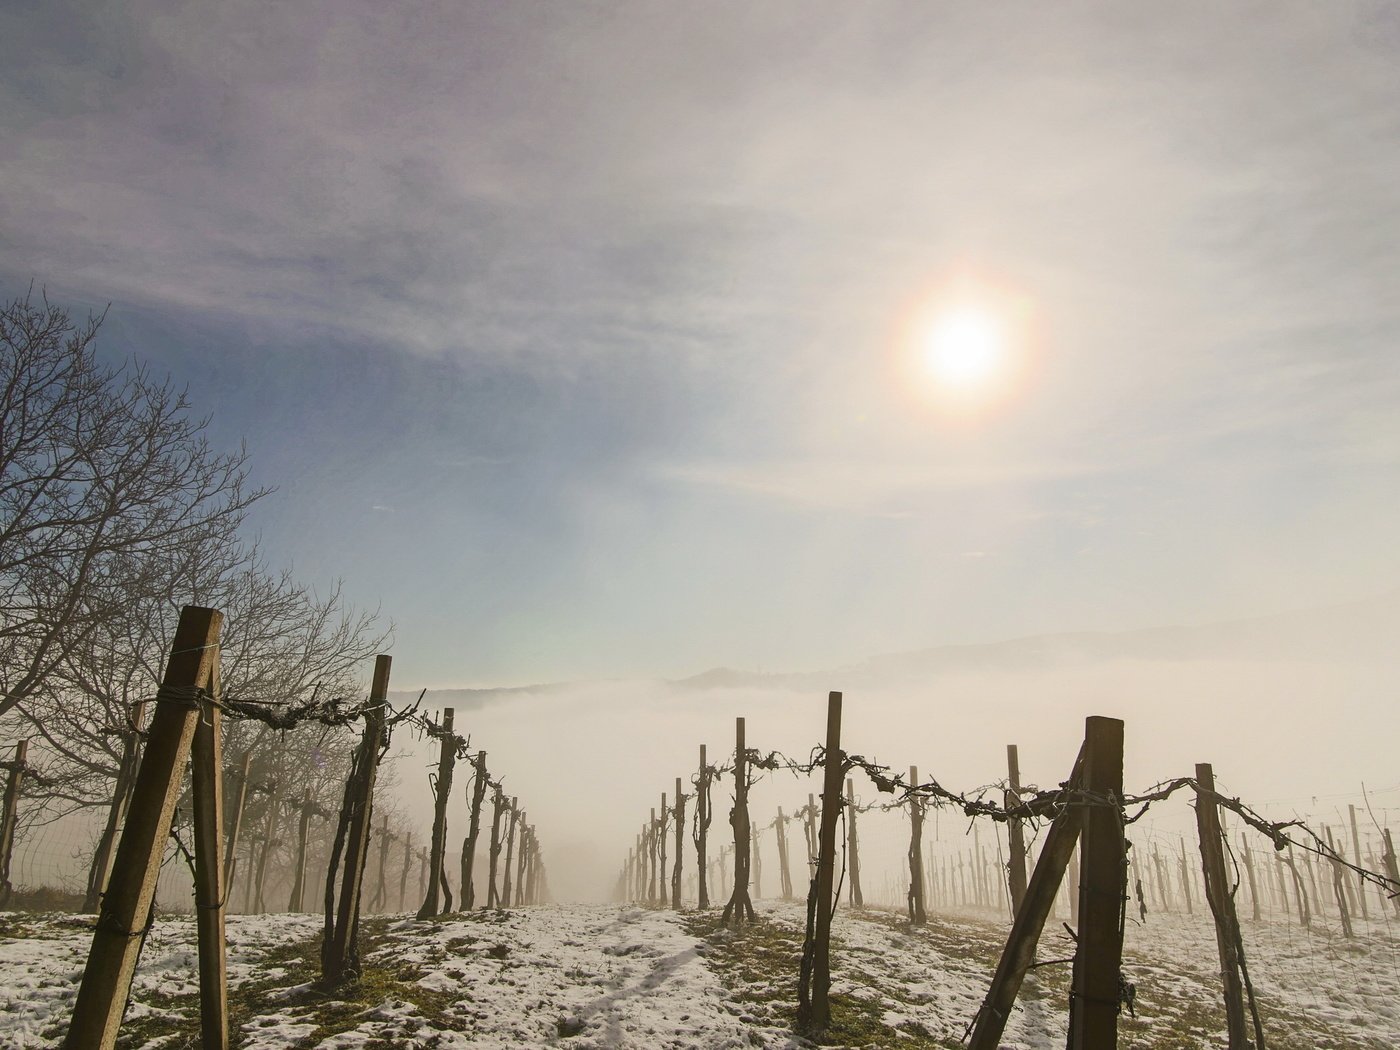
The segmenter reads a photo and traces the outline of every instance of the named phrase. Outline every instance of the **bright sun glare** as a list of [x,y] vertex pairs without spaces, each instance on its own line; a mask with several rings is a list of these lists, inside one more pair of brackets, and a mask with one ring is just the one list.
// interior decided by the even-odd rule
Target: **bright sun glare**
[[933,316],[924,338],[924,364],[935,381],[952,393],[972,394],[982,391],[997,380],[1005,371],[1008,352],[1008,335],[1003,319],[988,309],[972,305],[963,305],[944,309]]

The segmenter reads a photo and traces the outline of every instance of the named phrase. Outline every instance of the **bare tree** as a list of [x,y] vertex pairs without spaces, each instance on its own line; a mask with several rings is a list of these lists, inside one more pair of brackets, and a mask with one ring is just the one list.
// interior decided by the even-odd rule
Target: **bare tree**
[[151,566],[181,550],[215,551],[234,544],[245,511],[267,490],[246,488],[246,451],[224,454],[212,450],[204,434],[207,420],[193,417],[185,393],[133,361],[116,368],[99,363],[93,345],[103,317],[76,324],[65,310],[31,294],[0,307],[0,717],[26,706],[50,688],[52,676],[74,652],[91,644],[100,627],[127,613]]

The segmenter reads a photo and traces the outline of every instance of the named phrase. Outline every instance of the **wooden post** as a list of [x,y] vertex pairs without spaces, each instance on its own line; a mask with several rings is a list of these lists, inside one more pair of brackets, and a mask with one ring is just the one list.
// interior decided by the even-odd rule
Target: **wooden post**
[[518,797],[512,796],[510,800],[509,813],[509,821],[506,838],[505,859],[501,897],[501,908],[507,908],[511,907],[512,883],[512,873],[515,837],[519,816]]
[[1347,901],[1344,882],[1344,870],[1330,828],[1324,827],[1329,849],[1329,860],[1333,875],[1333,884],[1344,937],[1350,939],[1354,937],[1354,932]]
[[68,1050],[112,1050],[126,1004],[147,922],[151,916],[157,878],[200,711],[196,691],[208,687],[216,660],[222,614],[215,610],[186,605],[182,610],[132,796],[132,805],[119,842],[114,867],[96,924],[88,961],[75,1002],[65,1045]]
[[244,753],[237,778],[238,786],[234,801],[225,848],[224,869],[224,886],[231,888],[234,884],[237,860],[237,852],[249,787],[251,762],[253,756],[251,749]]
[[461,865],[461,908],[469,911],[475,904],[474,879],[474,861],[480,828],[481,809],[489,778],[485,751],[479,751],[474,767],[468,833],[463,843]]
[[1090,801],[1083,820],[1081,856],[1080,922],[1072,977],[1069,1050],[1104,1050],[1115,1046],[1120,1002],[1122,935],[1120,917],[1126,892],[1126,854],[1122,819],[1124,722],[1093,715],[1086,720],[1084,787]]
[[685,797],[682,792],[682,780],[678,776],[675,781],[675,853],[671,884],[672,909],[680,912],[682,905],[682,859],[685,819]]
[[[802,979],[799,984],[798,1022],[804,1030],[820,1032],[830,1024],[830,933],[833,910],[834,860],[844,766],[844,757],[840,744],[842,693],[834,691],[829,693],[821,819],[818,841],[817,860],[808,908],[811,951],[804,954]],[[806,974],[810,972],[810,1001],[806,995]]]
[[107,817],[90,869],[82,912],[86,914],[96,914],[109,877],[118,834],[128,809],[140,758],[140,728],[147,704],[140,702],[133,707],[130,726],[122,732],[123,747]]
[[10,876],[11,861],[16,830],[18,805],[27,760],[28,740],[23,738],[16,743],[14,760],[8,774],[2,810],[0,810],[0,909],[7,907],[13,892]]
[[848,871],[850,904],[857,909],[863,907],[863,897],[860,882],[860,872],[856,823],[857,815],[852,779],[847,777],[846,782]]
[[1245,866],[1251,899],[1252,913],[1252,920],[1256,922],[1260,921],[1260,913],[1258,889],[1252,852],[1245,837],[1241,836],[1240,844]]
[[[225,897],[223,877],[223,784],[221,708],[207,699],[201,699],[201,715],[195,729],[191,751],[196,913],[199,962],[202,1050],[226,1050],[229,1044],[225,936]],[[210,695],[219,697],[219,651],[216,647],[210,673]]]
[[752,899],[762,899],[761,882],[761,854],[759,838],[759,829],[751,824],[750,829],[750,847],[751,853]]
[[[1390,829],[1386,828],[1383,833],[1384,849],[1382,860],[1391,883],[1391,893],[1393,894],[1400,890],[1400,869],[1397,865],[1397,857],[1393,843]],[[1400,916],[1400,896],[1391,896],[1390,899],[1396,913]]]
[[706,756],[706,745],[702,743],[699,747],[699,769],[696,802],[696,828],[695,837],[697,852],[697,907],[702,910],[709,907],[709,901],[707,879],[707,835],[711,820],[710,801],[710,779]]
[[805,846],[807,850],[808,866],[808,881],[815,877],[815,867],[817,851],[817,826],[816,822],[817,806],[814,793],[809,793],[807,806],[803,809]]
[[[1364,867],[1361,852],[1355,805],[1348,804],[1353,848],[1353,862],[1359,868]],[[1366,900],[1366,882],[1358,875],[1352,872],[1351,877],[1356,886],[1356,891],[1355,895],[1361,919],[1368,919],[1368,906]]]
[[302,803],[299,809],[298,836],[296,855],[293,874],[293,883],[288,906],[289,912],[298,913],[302,911],[305,875],[306,854],[311,812],[311,790],[308,786],[304,791]]
[[793,897],[793,891],[790,872],[788,849],[786,835],[786,826],[787,820],[780,805],[775,825],[780,869],[781,891],[782,899],[790,901]]
[[524,868],[527,859],[529,827],[527,823],[527,811],[521,811],[520,818],[519,848],[517,852],[516,867],[516,876],[514,888],[514,896],[516,907],[527,903],[525,899]]
[[1237,951],[1240,935],[1233,897],[1228,883],[1212,766],[1206,762],[1196,764],[1196,812],[1206,899],[1214,919],[1223,986],[1229,1050],[1249,1050],[1239,957]]
[[405,833],[403,862],[400,874],[398,910],[403,913],[406,905],[406,893],[408,876],[413,856],[412,847],[412,833],[409,831]]
[[496,879],[501,848],[500,835],[500,825],[504,803],[504,799],[501,786],[497,783],[493,799],[493,815],[488,860],[488,898],[485,907],[494,908],[498,906],[498,901]]
[[267,817],[263,837],[263,841],[256,872],[254,909],[259,915],[265,911],[264,896],[264,882],[270,853],[279,843],[276,836],[280,783],[273,779],[268,799]]
[[[1008,846],[1010,855],[1008,873],[1013,917],[1020,908],[1026,892],[1027,878],[1026,853],[1021,818],[1013,816],[1008,821]],[[1007,747],[1008,771],[1009,776],[1006,803],[1008,810],[1019,804],[1021,787],[1019,769],[1018,746],[1010,743]]]
[[418,919],[430,918],[439,913],[439,888],[446,890],[444,865],[447,823],[446,815],[454,769],[457,742],[453,733],[454,709],[445,707],[443,714],[440,755],[436,781],[434,785],[435,797],[434,820],[431,839],[430,876],[427,894],[417,914]]
[[347,784],[337,836],[343,833],[345,838],[343,873],[339,898],[335,894],[335,878],[338,866],[335,851],[328,869],[325,898],[327,931],[323,944],[322,961],[323,983],[333,986],[345,979],[359,974],[358,932],[363,876],[366,865],[371,828],[374,791],[381,749],[385,745],[387,695],[391,669],[391,658],[381,653],[376,660],[364,733],[352,766],[351,776]]
[[371,913],[382,912],[387,909],[387,864],[389,849],[395,836],[389,831],[389,814],[381,814],[376,886],[374,895],[369,902],[367,910]]
[[[909,865],[909,878],[908,902],[910,921],[913,926],[922,926],[927,922],[924,904],[922,840],[924,809],[922,798],[912,793],[909,797],[911,826],[911,835],[908,855]],[[917,767],[910,766],[910,788],[916,788],[919,784]]]
[[734,876],[732,893],[722,915],[721,924],[727,925],[732,917],[736,927],[756,918],[749,892],[750,850],[750,830],[748,808],[748,769],[745,736],[745,719],[739,716],[736,720],[735,803],[730,819],[734,838]]
[[1184,843],[1184,836],[1180,840],[1180,851],[1179,868],[1182,891],[1185,901],[1188,915],[1194,915],[1192,890],[1186,851]]
[[656,829],[657,833],[659,858],[658,876],[659,890],[659,899],[664,906],[669,896],[666,886],[667,880],[667,840],[670,829],[669,818],[669,808],[667,795],[664,791],[661,796],[661,807]]
[[[1070,861],[1082,824],[1080,809],[1066,804],[1055,816],[1035,865],[1021,909],[1017,913],[986,998],[975,1019],[968,1050],[996,1050],[1025,975],[1033,961],[1039,939]],[[1083,748],[1065,785],[1072,791],[1082,787],[1085,750]]]

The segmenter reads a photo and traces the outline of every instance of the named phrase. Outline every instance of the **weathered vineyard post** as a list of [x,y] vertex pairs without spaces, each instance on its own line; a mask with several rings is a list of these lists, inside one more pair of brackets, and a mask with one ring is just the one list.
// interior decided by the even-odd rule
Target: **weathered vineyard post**
[[658,879],[659,901],[664,906],[669,896],[666,888],[667,878],[667,841],[670,829],[669,818],[670,818],[667,794],[663,792],[661,798],[660,816],[656,827],[659,856]]
[[1344,881],[1344,872],[1330,828],[1324,825],[1329,851],[1329,861],[1332,870],[1334,890],[1344,937],[1350,939],[1355,936],[1346,897]]
[[514,849],[515,837],[520,815],[518,804],[518,797],[512,796],[510,800],[509,811],[510,816],[507,831],[500,907],[505,908],[511,907],[512,881],[512,872],[514,857]]
[[520,845],[517,855],[516,866],[516,876],[514,892],[516,905],[519,906],[527,903],[525,899],[525,879],[524,870],[527,858],[528,840],[530,828],[527,822],[527,811],[521,811],[520,818],[520,833],[519,837]]
[[489,779],[485,751],[480,751],[474,764],[474,770],[468,832],[463,842],[461,864],[461,891],[460,896],[462,910],[470,910],[475,903],[474,880],[474,860],[480,828],[481,807]]
[[709,907],[707,879],[707,835],[711,820],[710,799],[710,782],[709,771],[706,759],[706,745],[702,743],[699,747],[699,760],[700,766],[697,783],[695,838],[697,857],[697,907],[702,910]]
[[779,806],[776,821],[777,846],[779,857],[782,900],[793,900],[793,891],[790,870],[789,854],[786,833],[786,825],[789,818],[785,817],[781,806]]
[[682,779],[678,776],[675,781],[675,818],[674,822],[675,848],[674,865],[671,880],[671,904],[673,910],[680,911],[682,906],[682,858],[685,823],[685,797],[682,791]]
[[373,913],[382,912],[386,907],[388,851],[395,837],[389,830],[389,814],[381,815],[376,885],[375,893],[369,901],[367,910]]
[[300,809],[298,829],[298,838],[293,885],[289,899],[288,911],[295,913],[302,911],[307,845],[311,812],[311,788],[305,789]]
[[[358,933],[363,877],[367,860],[373,809],[374,789],[381,752],[385,745],[387,697],[392,658],[382,653],[376,659],[363,737],[354,757],[350,776],[347,782],[326,878],[325,897],[325,934],[322,950],[322,982],[330,987],[360,973]],[[340,865],[342,839],[344,842],[343,873],[338,901],[336,895],[336,876]]]
[[279,843],[276,837],[277,818],[278,814],[280,782],[275,779],[271,781],[266,822],[264,830],[262,846],[256,871],[254,912],[261,914],[265,912],[264,889],[269,854]]
[[86,914],[96,913],[109,876],[118,833],[128,809],[140,758],[141,726],[147,704],[139,701],[133,707],[129,726],[121,731],[122,751],[107,817],[90,869],[82,912]]
[[501,818],[505,803],[501,785],[496,783],[493,802],[492,826],[488,857],[488,896],[485,908],[496,908],[499,904],[496,879],[501,848],[500,831]]
[[[1021,818],[1013,816],[1008,819],[1008,846],[1010,855],[1008,873],[1013,918],[1020,909],[1026,893],[1027,880],[1026,854]],[[1007,810],[1011,810],[1020,803],[1020,780],[1018,746],[1010,743],[1007,747],[1008,771],[1008,788],[1005,802]]]
[[834,908],[833,893],[837,824],[840,812],[844,757],[840,744],[842,693],[833,691],[829,694],[821,820],[817,846],[817,865],[811,882],[807,912],[807,949],[804,954],[799,982],[798,1022],[801,1030],[818,1032],[829,1026],[831,1018],[829,1000],[830,978],[829,955],[831,921]]
[[[1040,936],[1070,862],[1081,827],[1080,810],[1065,804],[1053,819],[1029,882],[1023,906],[1017,913],[986,997],[975,1019],[968,1045],[969,1050],[996,1050],[1025,975],[1032,963]],[[1066,783],[1068,790],[1077,791],[1082,787],[1086,742]]]
[[[1188,916],[1194,914],[1193,901],[1193,896],[1191,888],[1190,871],[1183,837],[1179,840],[1180,852],[1179,865],[1180,879]],[[1286,909],[1286,897],[1284,903]]]
[[1250,1044],[1247,1036],[1239,953],[1240,932],[1232,895],[1227,878],[1212,765],[1199,762],[1196,766],[1196,812],[1206,899],[1214,920],[1222,978],[1229,1050],[1248,1050]]
[[[1397,865],[1397,858],[1390,829],[1386,828],[1383,833],[1384,849],[1382,859],[1391,883],[1400,888],[1400,869]],[[1391,900],[1396,914],[1400,916],[1400,896],[1392,896]]]
[[853,780],[847,777],[846,783],[848,875],[849,881],[849,898],[851,906],[857,908],[863,907],[863,897],[860,882],[860,871],[856,822],[857,810],[854,797]]
[[759,839],[759,829],[751,824],[750,832],[751,868],[753,889],[751,898],[762,899],[761,882],[761,853]]
[[[927,922],[924,904],[922,840],[924,809],[923,800],[916,794],[910,794],[909,799],[911,826],[911,835],[908,855],[909,873],[908,908],[912,926],[922,926]],[[910,766],[910,791],[918,787],[918,767]]]
[[817,806],[814,794],[809,793],[807,805],[802,810],[805,845],[807,850],[808,870],[808,876],[809,882],[814,875],[817,852]]
[[95,927],[91,950],[74,1006],[65,1046],[69,1050],[110,1050],[114,1045],[152,908],[156,883],[185,766],[201,714],[200,693],[209,686],[217,658],[222,614],[212,609],[188,606],[182,609],[132,796],[132,804],[117,849],[114,867]]
[[[1356,810],[1353,804],[1348,805],[1352,838],[1354,863],[1359,868],[1364,867],[1361,851]],[[1356,898],[1361,918],[1368,919],[1368,906],[1365,898],[1366,894],[1366,881],[1353,872],[1352,879],[1356,885]]]
[[27,764],[28,738],[16,742],[14,759],[9,768],[3,802],[3,808],[0,812],[0,908],[7,907],[13,892],[10,876],[12,854],[17,825],[18,803]]
[[721,925],[728,925],[732,916],[736,927],[756,918],[749,893],[750,845],[748,802],[748,766],[745,739],[745,719],[739,716],[736,720],[735,804],[730,817],[734,840],[734,876],[732,894],[722,914]]
[[1081,878],[1080,921],[1072,977],[1069,1050],[1100,1050],[1116,1046],[1120,996],[1122,937],[1120,918],[1126,887],[1126,854],[1122,816],[1124,723],[1120,720],[1093,715],[1086,720],[1084,789],[1091,801],[1085,811],[1081,836]]
[[1252,920],[1256,922],[1260,921],[1260,913],[1258,889],[1252,853],[1247,841],[1241,836],[1241,849],[1244,860],[1247,878],[1250,891],[1252,911]]
[[201,1050],[226,1050],[229,1042],[225,937],[225,898],[223,878],[223,813],[222,710],[210,698],[219,699],[219,650],[216,646],[209,674],[209,696],[199,698],[200,716],[193,737],[191,755],[195,893],[200,978]]
[[444,708],[442,718],[440,756],[436,778],[433,785],[435,796],[434,819],[431,838],[430,875],[427,892],[417,915],[420,920],[439,914],[439,889],[450,898],[444,867],[447,825],[446,817],[457,750],[457,740],[453,733],[454,709]]
[[225,849],[224,866],[224,886],[232,888],[235,876],[237,861],[237,850],[242,827],[243,818],[250,787],[250,774],[252,758],[252,749],[244,752],[238,775],[238,788],[233,805]]
[[405,910],[407,882],[413,856],[412,845],[412,832],[405,832],[404,845],[404,857],[400,874],[398,898],[398,911],[401,912]]

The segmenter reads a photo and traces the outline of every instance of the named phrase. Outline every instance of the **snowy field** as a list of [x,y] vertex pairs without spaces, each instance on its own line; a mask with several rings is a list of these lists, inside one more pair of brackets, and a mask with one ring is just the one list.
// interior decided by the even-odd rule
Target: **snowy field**
[[[760,902],[760,923],[739,935],[716,928],[715,913],[681,915],[635,907],[556,905],[422,922],[406,917],[368,919],[363,934],[366,977],[342,999],[330,999],[313,989],[320,920],[306,915],[234,916],[229,919],[230,996],[237,1048],[526,1047],[530,1046],[676,1048],[798,1047],[810,1045],[790,1033],[803,910],[795,904]],[[1006,931],[1003,924],[975,914],[934,916],[927,928],[912,931],[898,914],[874,909],[857,914],[841,910],[834,929],[832,1046],[956,1047],[979,1005]],[[1390,924],[1375,921],[1349,942],[1318,923],[1312,932],[1268,921],[1246,924],[1246,942],[1269,1045],[1282,1050],[1400,1047],[1400,958]],[[1213,932],[1199,917],[1162,915],[1128,928],[1124,975],[1137,986],[1136,1016],[1123,1016],[1121,1045],[1148,1048],[1222,1047],[1223,1014],[1216,992]],[[58,1047],[90,937],[85,916],[0,913],[0,1047]],[[145,949],[120,1045],[151,1050],[197,1046],[194,928],[188,916],[158,920]],[[1063,1046],[1068,965],[1051,963],[1032,972],[1007,1030],[1005,1046],[1033,1050]],[[1069,938],[1058,924],[1046,931],[1039,958],[1048,962],[1070,955]]]

